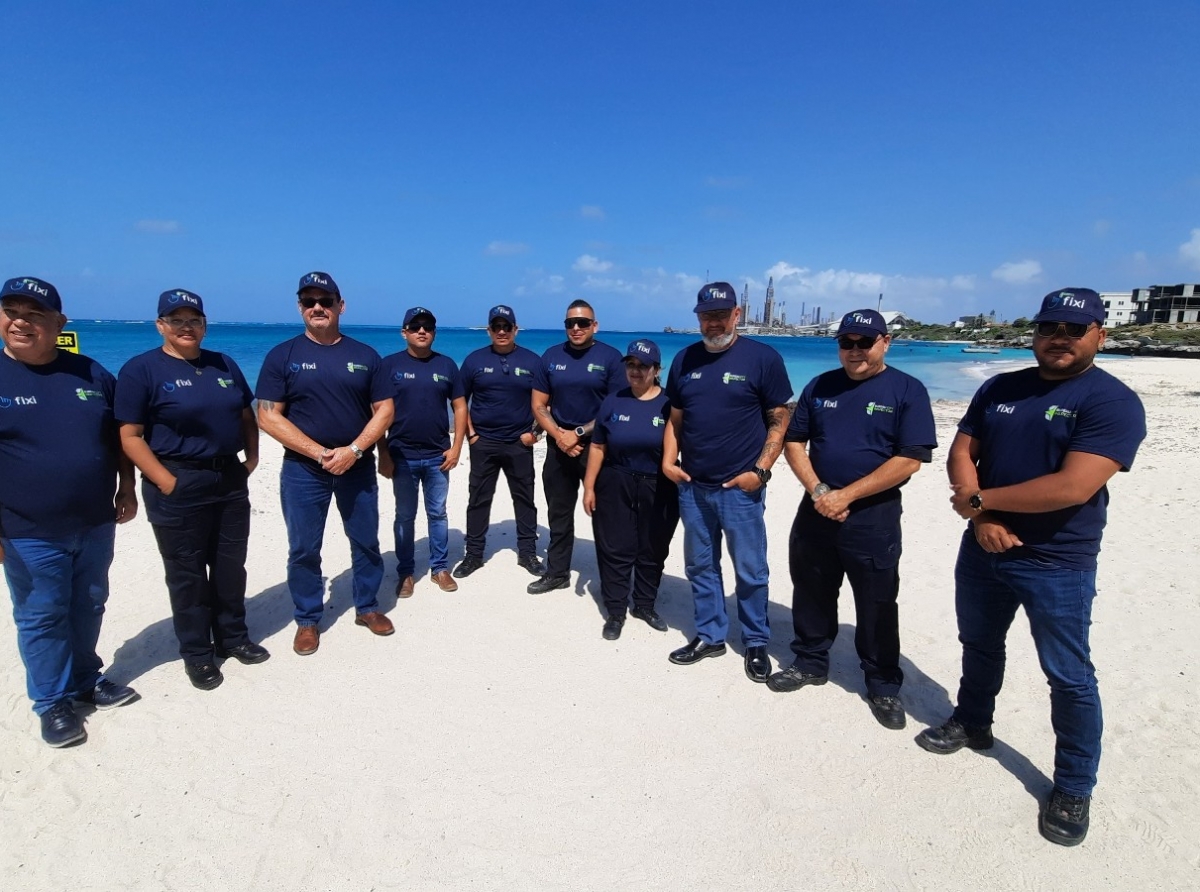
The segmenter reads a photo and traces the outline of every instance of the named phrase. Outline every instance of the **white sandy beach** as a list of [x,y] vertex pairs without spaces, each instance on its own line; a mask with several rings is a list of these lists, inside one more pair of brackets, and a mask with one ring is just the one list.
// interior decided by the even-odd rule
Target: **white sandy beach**
[[[1037,832],[1038,802],[1049,792],[1053,750],[1048,694],[1023,618],[1014,625],[992,752],[936,757],[915,746],[915,733],[948,717],[959,674],[951,569],[963,523],[949,508],[943,461],[963,404],[937,403],[940,449],[906,489],[901,617],[908,730],[886,731],[869,715],[852,641],[853,605],[847,589],[829,685],[782,696],[745,678],[735,619],[729,655],[688,667],[670,665],[666,654],[692,636],[692,608],[678,534],[658,603],[668,634],[631,619],[618,643],[603,641],[590,522],[579,508],[572,589],[539,596],[525,594],[532,577],[516,566],[511,503],[504,483],[498,487],[486,566],[447,595],[423,577],[412,599],[396,602],[390,484],[383,484],[381,535],[389,570],[380,600],[398,628],[382,639],[353,624],[347,545],[333,511],[324,552],[330,591],[319,652],[306,658],[292,653],[292,606],[285,585],[286,537],[277,499],[281,447],[268,439],[252,487],[254,509],[248,591],[250,630],[274,655],[263,665],[225,664],[226,683],[209,693],[190,687],[178,658],[157,549],[144,515],[120,529],[101,647],[111,678],[139,689],[139,703],[86,717],[87,743],[53,751],[37,735],[9,611],[0,618],[0,871],[6,888],[26,890],[713,889],[1180,889],[1200,886],[1200,721],[1197,716],[1200,460],[1200,362],[1176,359],[1114,359],[1101,362],[1143,395],[1150,429],[1133,471],[1114,479],[1091,638],[1106,713],[1105,749],[1087,842],[1069,851],[1044,841]],[[781,461],[769,495],[772,659],[788,665],[791,634],[787,536],[801,490]],[[451,475],[451,560],[460,558],[468,480],[465,464]],[[427,555],[422,517],[418,520],[418,571]],[[540,551],[546,546],[545,509],[539,481]]]

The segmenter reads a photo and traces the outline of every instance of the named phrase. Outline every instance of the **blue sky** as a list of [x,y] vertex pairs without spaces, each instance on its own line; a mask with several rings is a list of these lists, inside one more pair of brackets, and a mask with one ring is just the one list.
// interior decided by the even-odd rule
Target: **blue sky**
[[748,286],[758,308],[770,275],[791,322],[818,304],[828,314],[877,304],[932,322],[995,309],[1002,318],[1030,314],[1043,293],[1068,285],[1114,290],[1200,279],[1200,68],[1195,63],[1200,7],[1196,2],[749,2],[731,2],[311,3],[53,3],[7,0],[0,12],[6,47],[0,94],[6,137],[0,144],[0,275],[37,275],[57,284],[74,318],[149,318],[160,290],[182,286],[204,295],[211,318],[229,321],[289,321],[297,278],[313,268],[332,272],[347,299],[346,323],[398,324],[406,307],[427,303],[446,325],[481,325],[490,304],[512,303],[524,327],[557,327],[571,298],[592,301],[604,329],[650,329],[691,324],[695,292],[707,277]]

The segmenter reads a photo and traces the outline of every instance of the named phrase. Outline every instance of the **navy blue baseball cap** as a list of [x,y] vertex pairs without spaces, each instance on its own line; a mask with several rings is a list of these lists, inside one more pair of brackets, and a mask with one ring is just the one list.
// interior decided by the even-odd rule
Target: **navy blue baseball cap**
[[624,360],[635,359],[647,365],[654,366],[661,366],[661,355],[659,347],[652,341],[648,339],[638,339],[633,341],[628,345]]
[[1039,313],[1033,319],[1033,323],[1048,322],[1065,322],[1089,324],[1093,322],[1102,325],[1105,314],[1103,302],[1098,293],[1093,290],[1084,288],[1069,288],[1047,294],[1043,299]]
[[874,310],[868,309],[862,309],[849,312],[842,317],[836,335],[839,337],[845,334],[859,334],[872,336],[887,335],[888,331],[887,326],[881,314]]
[[516,326],[516,319],[514,311],[508,305],[496,305],[489,310],[488,317],[488,324],[497,319],[502,319],[507,321]]
[[49,283],[34,277],[17,277],[6,281],[0,293],[0,299],[7,297],[16,297],[31,300],[53,311],[61,313],[62,309],[61,299],[55,287]]
[[436,318],[430,310],[421,306],[417,306],[407,310],[404,316],[403,323],[403,327],[407,327],[415,318],[426,318],[434,325],[436,325]]
[[299,281],[297,294],[306,289],[311,288],[315,288],[340,297],[340,292],[336,283],[332,277],[327,273],[320,271],[313,271],[303,276]]
[[703,286],[698,293],[695,313],[733,309],[739,305],[736,293],[730,284],[723,282],[715,282]]
[[184,308],[189,308],[197,311],[200,315],[204,316],[203,302],[200,296],[192,292],[182,289],[175,289],[163,292],[159,297],[158,304],[158,317],[165,317],[174,310]]

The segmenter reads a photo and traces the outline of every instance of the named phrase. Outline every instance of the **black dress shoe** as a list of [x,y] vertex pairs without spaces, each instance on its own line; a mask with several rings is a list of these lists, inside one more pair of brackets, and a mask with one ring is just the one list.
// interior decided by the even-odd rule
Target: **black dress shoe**
[[519,555],[517,562],[520,567],[526,570],[533,575],[539,577],[545,574],[545,567],[541,560],[534,554]]
[[994,744],[994,738],[990,726],[975,727],[965,725],[952,717],[941,726],[924,729],[916,738],[916,743],[924,749],[935,754],[951,754],[965,747],[975,750],[989,750]]
[[225,678],[217,666],[212,663],[185,663],[185,670],[193,686],[202,690],[212,690],[221,684]]
[[258,643],[248,642],[226,649],[220,649],[216,651],[216,655],[221,658],[233,657],[243,664],[255,664],[264,662],[270,658],[270,653]]
[[463,559],[454,569],[451,574],[454,578],[465,578],[481,568],[484,564],[482,558],[470,554],[466,554]]
[[886,728],[893,730],[900,730],[906,727],[906,716],[899,698],[895,696],[881,695],[873,695],[868,697],[868,702],[872,712],[877,721]]
[[666,622],[662,620],[653,608],[644,608],[634,607],[629,614],[636,618],[642,620],[653,629],[660,632],[669,630]]
[[726,651],[725,643],[713,644],[707,643],[697,636],[688,645],[672,652],[668,657],[671,662],[680,665],[689,665],[709,657],[718,657],[724,655]]
[[829,678],[825,675],[821,675],[805,672],[795,665],[768,676],[767,685],[770,690],[777,692],[791,692],[809,685],[819,686],[826,684]]
[[748,678],[756,683],[766,683],[771,673],[771,663],[766,646],[755,646],[746,648],[744,659],[745,671]]
[[115,708],[138,699],[140,695],[132,688],[114,683],[106,679],[102,679],[92,690],[79,694],[73,698],[77,702],[94,706],[98,710],[105,710]]
[[50,747],[61,748],[85,740],[87,735],[82,723],[69,700],[61,700],[40,716],[42,738]]
[[568,588],[570,584],[570,580],[569,575],[544,575],[528,585],[527,590],[528,594],[540,594],[555,590]]
[[605,623],[603,630],[603,639],[612,641],[619,639],[625,620],[624,616],[610,616]]

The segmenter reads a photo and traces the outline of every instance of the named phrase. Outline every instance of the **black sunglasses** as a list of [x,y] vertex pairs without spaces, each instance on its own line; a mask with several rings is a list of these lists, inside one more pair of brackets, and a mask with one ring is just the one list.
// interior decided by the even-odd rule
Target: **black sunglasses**
[[1036,324],[1036,333],[1039,337],[1048,338],[1056,336],[1060,330],[1064,331],[1067,337],[1074,339],[1082,338],[1091,328],[1091,323],[1043,322]]
[[310,296],[299,297],[299,302],[302,307],[306,309],[310,309],[318,305],[324,308],[330,308],[334,306],[339,298],[327,295],[319,298]]
[[509,375],[510,373],[509,362],[507,356],[500,356],[499,361],[504,375]]
[[493,332],[510,332],[514,330],[514,326],[512,324],[504,322],[499,322],[497,323],[492,323],[488,328]]
[[414,321],[409,323],[406,327],[406,331],[410,333],[416,333],[423,330],[429,333],[436,333],[436,323],[427,323]]
[[576,328],[583,329],[590,328],[595,324],[595,320],[585,317],[569,317],[564,320],[564,326],[568,329]]
[[838,337],[838,344],[840,349],[847,351],[857,349],[866,350],[870,350],[878,339],[853,338],[848,336]]

